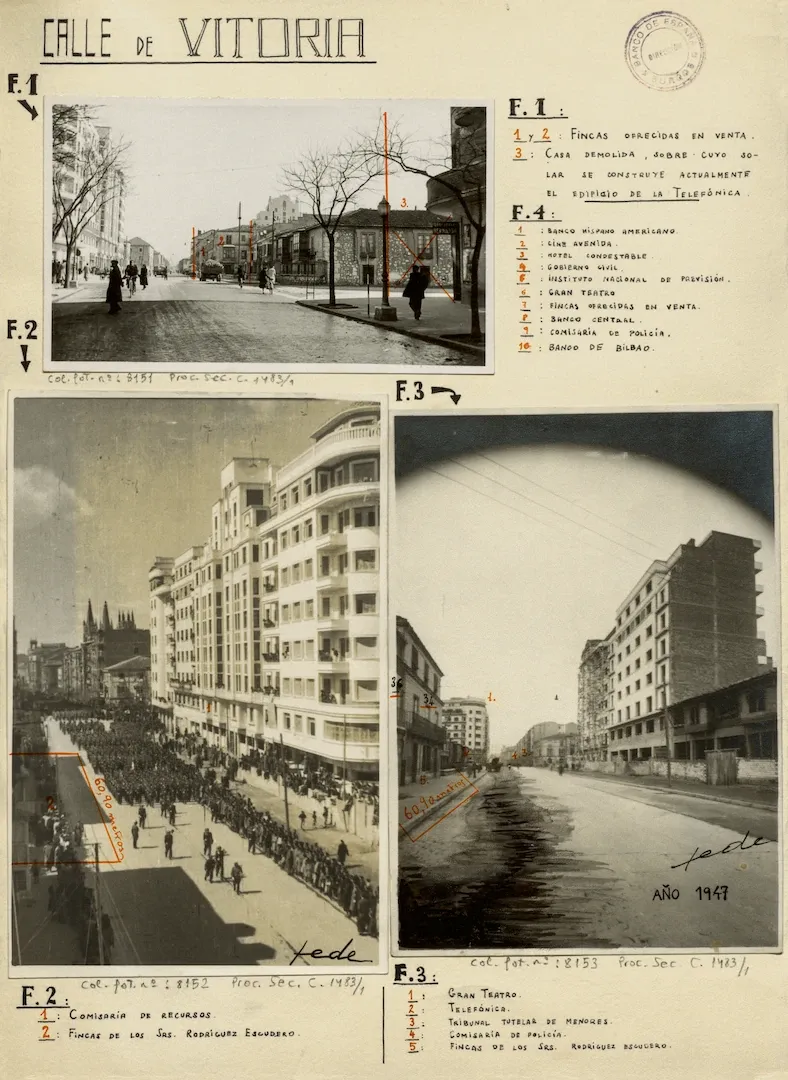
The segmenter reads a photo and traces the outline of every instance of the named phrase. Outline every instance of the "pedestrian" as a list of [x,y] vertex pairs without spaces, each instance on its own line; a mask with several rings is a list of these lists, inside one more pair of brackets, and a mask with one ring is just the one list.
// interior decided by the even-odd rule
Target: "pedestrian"
[[140,823],[140,827],[143,829],[145,828],[147,813],[145,806],[141,804],[138,811],[138,818]]
[[276,272],[275,267],[273,264],[266,269],[266,281],[269,293],[273,294],[276,281]]
[[236,860],[231,870],[231,879],[234,892],[240,895],[241,881],[244,875],[240,864]]
[[139,826],[136,820],[135,820],[131,828],[131,832],[133,843],[133,847],[136,849],[138,845],[139,831]]
[[165,857],[171,859],[173,858],[173,834],[172,830],[167,830],[164,835],[164,843]]
[[414,265],[411,271],[411,274],[403,292],[403,296],[409,298],[409,306],[413,310],[415,319],[420,321],[422,310],[422,304],[425,292],[429,283],[428,275],[429,271],[424,267],[418,267]]
[[213,843],[213,837],[210,829],[206,827],[203,834],[204,853],[206,855],[210,857]]
[[303,831],[305,829],[305,825],[307,818],[306,812],[302,809],[299,815],[300,826]]
[[337,851],[337,859],[341,866],[344,866],[346,859],[349,854],[349,850],[343,838],[341,839]]
[[169,822],[171,826],[175,826],[175,822],[177,813],[176,805],[174,803],[169,806]]
[[237,270],[237,278],[240,288],[243,288],[243,283],[245,275],[243,266],[239,263]]
[[146,264],[143,264],[140,269],[139,274],[140,284],[143,290],[147,289],[148,279],[148,270]]
[[122,284],[123,280],[117,260],[113,258],[109,275],[108,287],[106,294],[106,301],[109,305],[109,315],[115,315],[119,313],[122,300]]
[[327,803],[324,804],[322,813],[323,819],[323,827],[326,828],[328,827],[329,811]]
[[85,265],[83,273],[85,282],[89,281],[88,280],[88,267],[86,266]]
[[220,846],[218,846],[214,856],[215,872],[220,881],[225,881],[224,864],[224,859],[227,852]]
[[265,264],[261,264],[258,275],[258,284],[261,291],[265,296],[266,283],[267,285],[266,277],[267,269]]
[[317,813],[314,809],[312,812],[312,823],[313,829],[316,829],[318,825]]
[[207,881],[213,882],[213,878],[215,865],[215,861],[212,855],[209,854],[205,861],[204,866],[205,873],[204,878]]

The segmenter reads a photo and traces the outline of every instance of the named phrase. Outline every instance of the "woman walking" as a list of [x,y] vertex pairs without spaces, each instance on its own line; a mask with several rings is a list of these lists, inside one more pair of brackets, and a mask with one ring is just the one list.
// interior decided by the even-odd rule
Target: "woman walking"
[[109,311],[109,315],[115,315],[119,313],[122,300],[122,288],[123,278],[117,260],[112,259],[108,285],[106,296],[106,300],[110,306]]

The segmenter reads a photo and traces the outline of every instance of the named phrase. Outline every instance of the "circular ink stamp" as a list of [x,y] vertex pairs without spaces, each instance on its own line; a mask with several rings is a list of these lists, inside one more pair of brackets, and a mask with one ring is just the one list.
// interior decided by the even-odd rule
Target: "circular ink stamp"
[[655,13],[639,20],[632,28],[627,37],[625,51],[628,66],[634,77],[645,86],[662,91],[678,89],[690,83],[697,75],[703,63],[705,52],[703,40],[698,30],[689,19],[676,13],[664,11]]

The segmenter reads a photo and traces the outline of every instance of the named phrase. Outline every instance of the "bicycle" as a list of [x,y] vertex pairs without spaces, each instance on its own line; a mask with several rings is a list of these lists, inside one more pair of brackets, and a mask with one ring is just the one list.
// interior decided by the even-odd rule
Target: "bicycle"
[[134,295],[136,291],[136,278],[132,276],[129,280],[129,290],[130,296]]

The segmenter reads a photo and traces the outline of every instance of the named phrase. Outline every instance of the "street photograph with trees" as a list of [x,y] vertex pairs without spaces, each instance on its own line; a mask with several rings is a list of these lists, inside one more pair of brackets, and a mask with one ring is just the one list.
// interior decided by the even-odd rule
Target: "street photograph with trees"
[[[258,365],[264,369],[313,368],[430,370],[443,365],[490,372],[493,358],[485,330],[488,287],[487,105],[447,100],[274,102],[260,101],[157,101],[157,125],[150,125],[150,103],[142,99],[60,101],[51,106],[51,217],[52,271],[46,364],[78,364],[81,370],[185,369],[201,363]],[[222,158],[193,154],[193,146],[210,145],[218,128],[224,133]],[[250,124],[258,136],[249,142]]]

